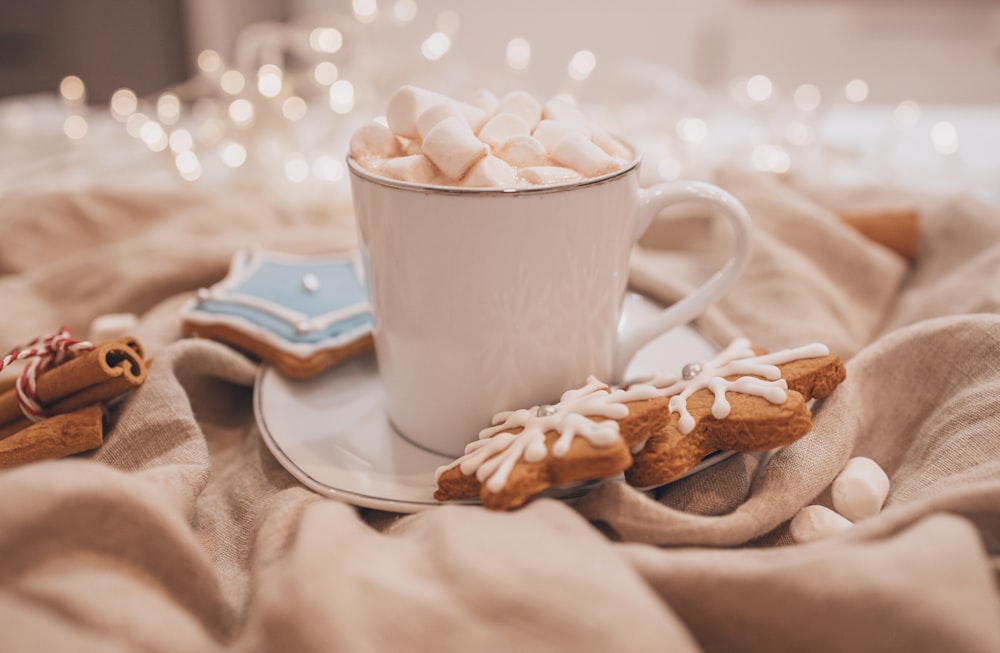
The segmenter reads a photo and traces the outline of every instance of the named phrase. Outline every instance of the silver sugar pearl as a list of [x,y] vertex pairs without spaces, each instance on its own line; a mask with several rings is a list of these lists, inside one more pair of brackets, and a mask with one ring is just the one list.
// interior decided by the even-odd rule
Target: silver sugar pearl
[[301,279],[301,285],[308,293],[314,293],[320,289],[320,282],[317,276],[312,273],[304,273]]
[[200,305],[206,302],[211,299],[211,293],[209,289],[205,288],[200,288],[197,290],[196,297],[197,303]]
[[547,405],[541,405],[537,408],[536,413],[536,417],[545,417],[553,415],[558,411],[554,406],[545,404]]
[[690,363],[683,366],[681,373],[682,379],[687,380],[694,379],[703,369],[701,363]]
[[304,320],[295,324],[295,333],[298,335],[303,335],[308,334],[312,330],[312,326],[308,321]]

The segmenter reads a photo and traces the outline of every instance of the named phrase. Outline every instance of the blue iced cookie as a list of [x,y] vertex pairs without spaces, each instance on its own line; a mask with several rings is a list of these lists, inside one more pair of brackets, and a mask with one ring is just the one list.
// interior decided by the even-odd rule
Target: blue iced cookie
[[287,375],[298,378],[310,377],[347,358],[373,348],[371,311],[359,264],[355,257],[344,254],[317,256],[290,255],[252,247],[238,250],[234,255],[227,276],[213,286],[199,290],[196,297],[185,303],[181,311],[184,335],[210,338],[223,342],[270,363]]

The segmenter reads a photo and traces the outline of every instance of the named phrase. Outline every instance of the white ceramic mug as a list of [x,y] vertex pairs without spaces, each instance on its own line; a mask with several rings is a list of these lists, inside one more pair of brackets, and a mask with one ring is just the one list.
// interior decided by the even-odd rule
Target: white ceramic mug
[[[750,256],[750,219],[742,205],[724,190],[706,183],[685,181],[665,183],[643,190],[638,183],[638,160],[610,174],[565,185],[511,189],[470,189],[399,182],[373,174],[349,159],[352,191],[369,294],[373,309],[376,355],[390,421],[402,435],[422,447],[449,456],[458,456],[498,412],[556,402],[565,390],[582,385],[590,374],[611,384],[619,381],[631,359],[646,342],[696,317],[721,296],[741,274]],[[700,288],[647,322],[619,331],[619,319],[628,279],[630,252],[655,215],[667,205],[695,200],[714,204],[729,220],[735,233],[733,257]]]

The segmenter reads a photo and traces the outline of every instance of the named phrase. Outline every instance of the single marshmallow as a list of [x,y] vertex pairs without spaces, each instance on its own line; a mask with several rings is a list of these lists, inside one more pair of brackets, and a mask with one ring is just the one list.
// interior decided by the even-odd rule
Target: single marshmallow
[[578,126],[554,120],[543,120],[536,125],[532,131],[532,135],[543,144],[550,153],[554,151],[555,148],[563,139],[572,134],[582,133],[589,138],[590,134],[588,129]]
[[465,121],[474,132],[479,130],[486,121],[487,115],[482,109],[468,104],[450,101],[448,102],[431,105],[416,118],[416,129],[419,137],[424,138],[429,131],[440,121],[448,117],[457,117]]
[[634,157],[633,152],[620,141],[602,129],[590,125],[591,131],[591,139],[594,143],[608,154],[621,162],[625,163],[631,161]]
[[519,173],[519,178],[523,181],[533,185],[543,185],[556,184],[575,181],[583,178],[576,170],[558,166],[529,166],[521,169]]
[[854,457],[849,460],[845,467],[833,482],[831,489],[833,506],[842,515],[848,519],[855,521],[877,514],[881,509],[888,495],[890,484],[887,474],[874,460],[864,457]]
[[473,93],[467,102],[471,105],[480,108],[487,116],[495,114],[499,101],[496,95],[487,89],[479,89]]
[[424,154],[414,154],[383,160],[376,171],[381,174],[393,179],[415,183],[425,184],[434,182],[437,175],[436,170],[430,160]]
[[836,512],[822,505],[811,505],[802,508],[792,519],[789,526],[791,536],[796,543],[802,544],[827,538],[852,526],[852,522]]
[[430,107],[418,116],[416,122],[416,126],[418,134],[421,139],[425,138],[427,133],[442,120],[449,117],[456,117],[464,121],[464,117],[458,108],[456,104],[449,102],[447,103],[437,104]]
[[500,99],[495,110],[496,113],[512,113],[520,116],[528,125],[529,129],[534,127],[541,119],[542,115],[542,107],[538,101],[528,93],[524,91],[517,90],[507,94]]
[[486,111],[482,108],[472,104],[461,102],[454,102],[455,106],[474,132],[478,132],[492,113]]
[[526,121],[518,115],[513,113],[502,112],[494,115],[485,123],[479,133],[479,139],[495,148],[504,142],[515,136],[530,136],[530,127]]
[[549,164],[549,157],[547,151],[540,141],[529,135],[515,135],[504,142],[494,149],[494,154],[511,165],[516,167],[537,166],[544,166]]
[[612,157],[582,134],[572,134],[561,140],[551,152],[553,160],[575,170],[588,177],[594,177],[617,169],[621,166],[618,161]]
[[396,90],[390,98],[386,113],[387,124],[393,133],[410,138],[415,138],[419,136],[416,123],[419,116],[432,106],[439,104],[449,104],[454,101],[447,96],[428,90],[412,86],[406,85]]
[[125,336],[130,335],[140,322],[138,316],[132,313],[112,313],[99,316],[93,320],[89,326],[88,339],[91,343],[99,344]]
[[466,187],[483,187],[506,188],[515,186],[517,182],[517,175],[515,169],[506,162],[495,156],[487,155],[473,165],[462,180],[462,185]]
[[545,103],[541,117],[546,120],[555,120],[582,127],[587,126],[587,121],[585,117],[576,106],[564,100],[558,98],[554,98]]
[[457,117],[448,117],[436,124],[427,134],[423,141],[423,150],[425,155],[447,176],[453,179],[460,179],[469,169],[474,164],[488,154],[488,146],[477,138],[467,123]]
[[393,132],[386,126],[378,122],[370,122],[357,129],[351,138],[350,145],[351,156],[358,160],[369,157],[386,158],[398,156],[402,150],[399,140]]

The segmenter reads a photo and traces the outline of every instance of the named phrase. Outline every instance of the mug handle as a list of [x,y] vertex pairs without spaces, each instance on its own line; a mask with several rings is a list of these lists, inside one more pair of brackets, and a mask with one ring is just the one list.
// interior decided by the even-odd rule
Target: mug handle
[[701,314],[730,288],[741,275],[749,262],[751,250],[751,220],[744,206],[729,193],[714,185],[695,181],[679,181],[659,184],[646,189],[640,189],[635,236],[636,242],[649,227],[654,217],[664,208],[673,204],[690,201],[706,202],[718,207],[731,224],[734,234],[734,253],[724,266],[692,293],[665,309],[655,317],[618,334],[613,370],[613,383],[621,382],[628,364],[642,346],[673,328],[687,323]]

